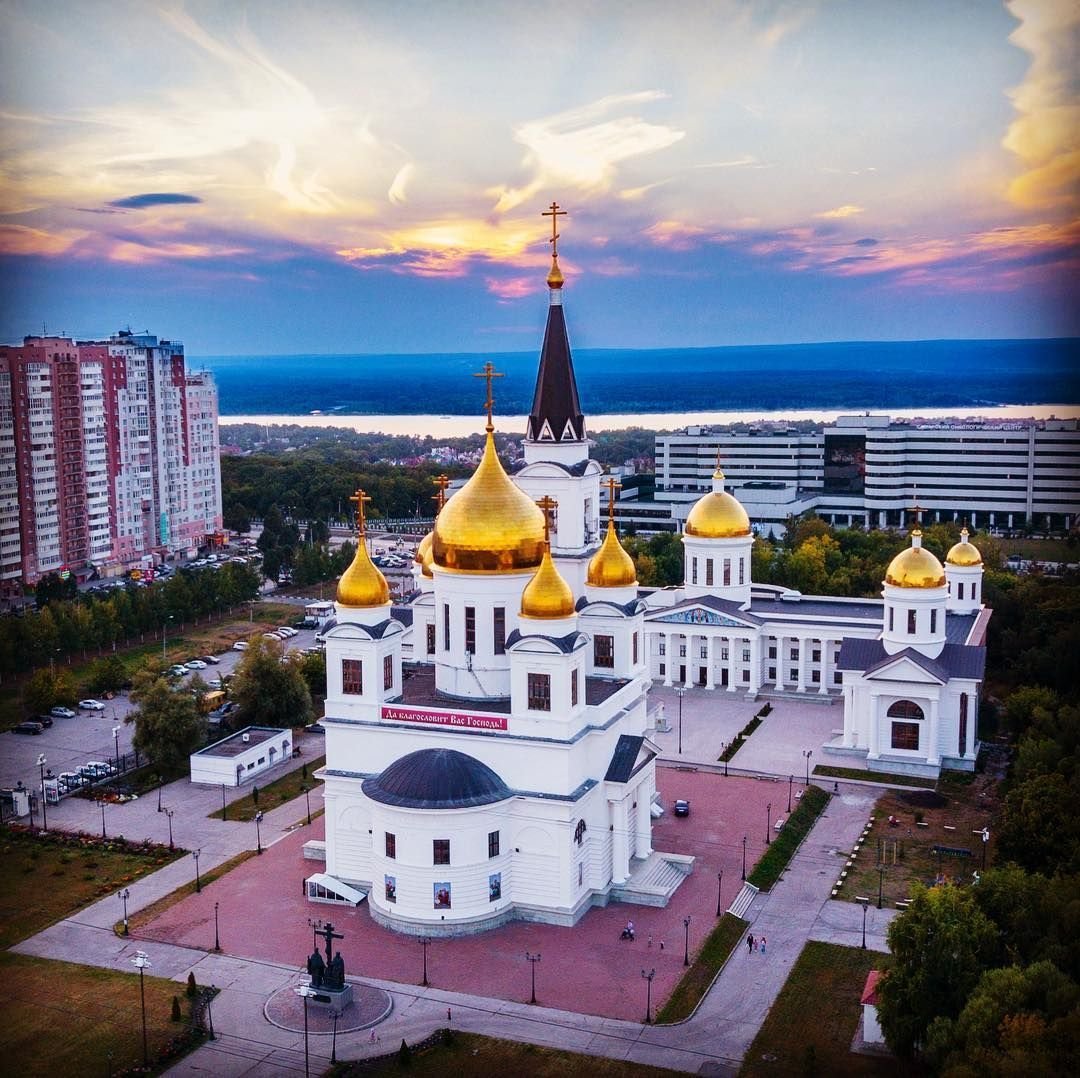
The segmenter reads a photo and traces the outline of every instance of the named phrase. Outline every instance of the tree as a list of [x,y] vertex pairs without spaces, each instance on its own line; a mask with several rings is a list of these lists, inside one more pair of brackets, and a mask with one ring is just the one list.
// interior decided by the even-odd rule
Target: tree
[[76,704],[78,697],[74,680],[69,671],[45,667],[37,669],[29,680],[23,692],[23,701],[25,709],[32,714],[40,714],[46,712],[54,705],[72,707]]
[[325,696],[327,691],[326,662],[325,653],[320,651],[308,653],[298,660],[300,671],[312,696]]
[[1016,785],[1006,797],[1002,822],[999,832],[999,853],[1032,872],[1042,872],[1051,875],[1058,871],[1074,874],[1080,873],[1080,817],[1075,809],[1080,800],[1080,775],[1075,774],[1069,780],[1058,771],[1049,774],[1038,774]]
[[62,579],[58,573],[50,573],[41,577],[35,587],[35,598],[39,607],[44,607],[47,603],[57,600],[68,600],[76,598],[78,592],[77,583],[73,574],[69,574],[67,579]]
[[879,1016],[888,1046],[899,1055],[909,1057],[922,1050],[931,1024],[937,1017],[956,1019],[985,969],[991,965],[997,951],[997,932],[993,923],[978,907],[970,891],[947,883],[928,889],[915,884],[910,906],[891,923],[887,939],[895,961],[879,987]]
[[232,698],[238,705],[235,721],[239,725],[256,725],[286,727],[308,724],[313,716],[311,695],[302,673],[300,663],[293,658],[283,661],[280,641],[256,637],[251,642],[236,668],[230,687]]
[[122,659],[117,654],[111,654],[99,660],[93,665],[87,685],[87,690],[92,694],[103,694],[116,691],[124,687],[130,680],[126,667]]
[[176,774],[186,769],[189,757],[205,740],[206,724],[191,695],[185,690],[174,691],[163,677],[156,677],[149,671],[142,671],[136,677],[131,696],[138,706],[126,716],[125,721],[135,723],[134,748],[150,758],[159,772]]

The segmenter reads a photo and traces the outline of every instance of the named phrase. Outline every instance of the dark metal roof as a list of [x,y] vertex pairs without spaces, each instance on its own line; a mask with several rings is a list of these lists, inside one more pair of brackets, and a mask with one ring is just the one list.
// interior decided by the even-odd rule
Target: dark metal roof
[[978,616],[976,613],[963,615],[946,612],[945,622],[946,639],[949,643],[964,644],[968,642],[969,636]]
[[393,607],[391,610],[391,616],[393,620],[397,621],[405,626],[412,626],[414,612],[411,607]]
[[492,769],[473,757],[453,749],[431,748],[410,753],[391,764],[378,776],[365,780],[362,784],[363,793],[374,801],[398,807],[425,809],[455,809],[481,806],[498,802],[513,796],[512,792]]
[[582,633],[576,631],[561,637],[556,637],[537,633],[523,634],[517,629],[513,629],[506,639],[505,644],[507,648],[521,641],[531,638],[539,638],[548,641],[565,654],[569,654],[573,652],[582,638]]
[[640,752],[645,737],[623,734],[618,739],[604,780],[625,783],[633,775],[634,765]]
[[[542,348],[534,398],[527,425],[527,437],[534,441],[551,440],[556,443],[585,440],[585,426],[578,395],[563,309],[559,303],[549,307],[547,324]],[[550,433],[550,440],[544,429],[546,424]]]
[[881,640],[843,638],[836,668],[842,670],[855,670],[869,673],[895,659],[907,657],[943,681],[955,678],[981,680],[984,674],[986,654],[984,647],[949,643],[945,644],[940,655],[935,659],[930,659],[910,647],[892,655],[887,653]]
[[850,601],[831,600],[827,597],[800,598],[796,600],[768,599],[752,596],[751,609],[755,614],[764,617],[792,615],[801,616],[820,616],[858,620],[881,621],[883,616],[883,602],[879,600],[868,600],[864,602],[854,603]]
[[[587,608],[605,606],[621,612],[626,616],[634,616],[643,608],[644,604],[643,600],[636,598],[624,604],[617,603],[608,599],[596,599],[592,600],[583,595],[576,604],[576,610],[583,613]],[[604,613],[597,609],[596,613]]]
[[[583,476],[590,466],[591,461],[587,459],[571,465],[556,461],[535,461],[531,464],[546,464],[559,469],[571,476],[575,477],[579,477]],[[528,465],[526,461],[522,460],[515,467],[511,469],[511,474],[515,474],[520,471]]]

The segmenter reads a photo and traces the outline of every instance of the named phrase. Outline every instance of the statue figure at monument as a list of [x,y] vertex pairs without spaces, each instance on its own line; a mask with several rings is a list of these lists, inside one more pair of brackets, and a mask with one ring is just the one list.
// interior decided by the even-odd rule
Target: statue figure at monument
[[344,960],[339,949],[335,954],[333,959],[327,972],[327,984],[332,990],[339,991],[343,990],[345,986],[345,973]]
[[307,971],[311,978],[311,987],[316,988],[322,987],[324,982],[324,976],[326,972],[326,965],[318,949],[315,949],[308,959],[307,964]]

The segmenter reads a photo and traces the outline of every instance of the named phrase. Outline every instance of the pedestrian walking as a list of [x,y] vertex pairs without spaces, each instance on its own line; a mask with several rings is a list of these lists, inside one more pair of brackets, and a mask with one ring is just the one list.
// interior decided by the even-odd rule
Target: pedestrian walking
[[653,942],[653,938],[651,934],[648,937],[648,941],[647,946],[650,950],[652,948]]
[[377,1035],[375,1029],[373,1028],[370,1034],[370,1041],[373,1045],[377,1042]]
[[747,936],[748,951],[751,956],[754,952],[755,946],[755,939],[752,933]]
[[760,952],[763,956],[766,952],[766,939],[763,935],[759,940],[760,946]]
[[447,1019],[448,1023],[452,1021],[451,1007],[447,1007]]
[[661,952],[663,952],[665,948],[665,943],[664,939],[660,938],[662,939],[659,942],[659,948]]

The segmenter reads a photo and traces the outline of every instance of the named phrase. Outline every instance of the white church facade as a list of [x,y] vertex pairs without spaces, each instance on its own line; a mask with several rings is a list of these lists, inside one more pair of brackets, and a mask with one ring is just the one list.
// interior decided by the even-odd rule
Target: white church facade
[[[590,456],[562,308],[562,276],[553,247],[547,324],[521,470],[509,477],[495,452],[491,365],[487,364],[487,437],[483,458],[468,482],[444,502],[415,556],[416,592],[404,609],[393,609],[386,583],[363,542],[365,494],[356,494],[361,540],[353,563],[339,581],[334,619],[324,630],[327,665],[325,800],[325,866],[311,895],[365,893],[372,918],[401,932],[428,935],[481,931],[516,918],[572,925],[592,906],[616,899],[662,906],[693,866],[693,858],[653,850],[657,748],[648,740],[647,697],[654,680],[707,693],[814,694],[844,708],[843,735],[824,749],[877,770],[935,775],[943,767],[974,768],[978,692],[983,672],[986,613],[981,604],[981,560],[971,543],[956,544],[944,567],[920,545],[920,531],[890,565],[882,600],[814,598],[751,582],[753,534],[744,508],[724,489],[721,471],[685,521],[685,584],[673,589],[640,590],[634,565],[614,532],[614,484]],[[608,487],[608,521],[601,529],[601,487]]]

